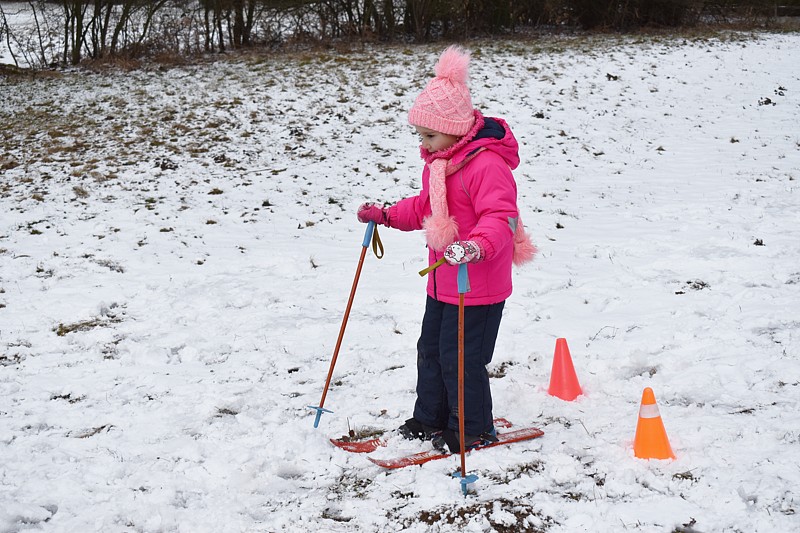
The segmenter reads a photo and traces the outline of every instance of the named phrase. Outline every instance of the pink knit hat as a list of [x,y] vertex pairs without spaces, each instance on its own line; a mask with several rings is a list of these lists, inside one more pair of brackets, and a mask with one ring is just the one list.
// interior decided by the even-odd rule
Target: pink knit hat
[[430,81],[418,97],[410,110],[408,120],[411,125],[423,127],[435,131],[460,137],[468,133],[474,124],[475,120],[470,94],[467,85],[470,56],[468,52],[454,45],[447,48],[442,54],[434,68],[436,77]]

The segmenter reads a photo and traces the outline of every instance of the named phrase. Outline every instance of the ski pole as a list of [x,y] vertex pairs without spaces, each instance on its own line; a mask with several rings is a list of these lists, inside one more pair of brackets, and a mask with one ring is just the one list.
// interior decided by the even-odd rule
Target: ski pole
[[[468,484],[473,483],[479,478],[475,475],[467,476],[466,471],[465,433],[464,410],[464,322],[465,293],[470,291],[469,279],[467,269],[467,264],[460,264],[457,277],[459,297],[458,322],[458,405],[460,456],[461,465],[460,472],[462,493],[466,496],[468,489]],[[458,475],[459,473],[455,473],[454,477]]]
[[333,411],[324,408],[324,404],[333,373],[351,309],[366,253],[372,239],[372,243],[373,251],[378,259],[383,258],[383,246],[374,222],[370,221],[367,226],[362,244],[362,248],[358,264],[347,304],[341,325],[327,377],[320,401],[319,406],[307,406],[309,409],[316,410],[316,415],[314,423],[316,429],[319,425],[320,419],[323,412],[331,413]]

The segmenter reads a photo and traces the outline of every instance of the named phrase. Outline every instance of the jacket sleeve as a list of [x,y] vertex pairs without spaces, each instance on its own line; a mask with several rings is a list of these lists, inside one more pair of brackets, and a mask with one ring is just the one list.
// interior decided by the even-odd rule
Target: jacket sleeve
[[494,259],[495,255],[507,246],[512,245],[514,232],[512,226],[518,216],[516,184],[511,171],[500,156],[489,152],[477,157],[472,163],[471,171],[466,184],[478,219],[476,225],[469,234],[468,239],[477,241],[483,249],[483,259],[488,260]]

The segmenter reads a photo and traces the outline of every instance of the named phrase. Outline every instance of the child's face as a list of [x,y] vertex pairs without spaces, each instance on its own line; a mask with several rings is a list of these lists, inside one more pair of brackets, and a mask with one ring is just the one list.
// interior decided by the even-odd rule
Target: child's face
[[437,152],[448,148],[455,144],[459,139],[459,137],[439,132],[418,126],[414,126],[421,139],[421,146],[426,150],[430,152]]

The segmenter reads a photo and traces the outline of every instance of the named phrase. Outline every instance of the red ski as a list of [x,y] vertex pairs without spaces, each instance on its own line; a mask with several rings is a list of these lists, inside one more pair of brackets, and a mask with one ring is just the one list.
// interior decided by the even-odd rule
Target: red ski
[[[389,469],[395,469],[415,465],[420,465],[430,461],[441,459],[452,456],[453,454],[434,449],[430,450],[392,459],[376,459],[372,457],[367,457],[370,461],[379,466]],[[539,428],[525,428],[517,430],[501,433],[497,433],[498,441],[486,445],[473,448],[473,450],[478,450],[512,443],[537,438],[545,434]]]
[[[356,453],[370,453],[381,447],[386,446],[386,439],[382,437],[376,437],[363,440],[351,440],[347,437],[343,437],[338,439],[330,439],[330,442],[336,446],[346,451]],[[513,424],[504,418],[496,418],[493,425],[497,428],[510,428]]]

